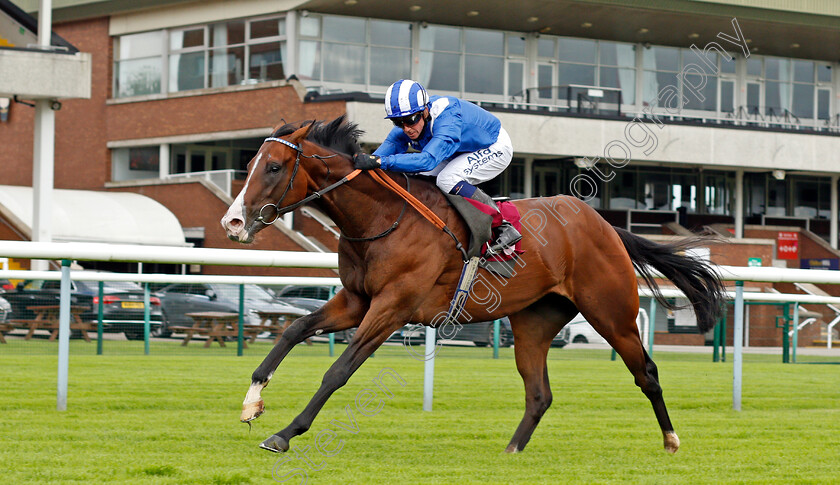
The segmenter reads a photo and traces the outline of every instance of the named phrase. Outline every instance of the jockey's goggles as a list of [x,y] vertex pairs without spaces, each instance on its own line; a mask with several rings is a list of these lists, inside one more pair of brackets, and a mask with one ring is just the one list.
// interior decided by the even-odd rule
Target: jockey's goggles
[[405,126],[411,127],[419,122],[423,115],[423,110],[413,114],[398,118],[392,118],[391,120],[396,127],[401,128]]

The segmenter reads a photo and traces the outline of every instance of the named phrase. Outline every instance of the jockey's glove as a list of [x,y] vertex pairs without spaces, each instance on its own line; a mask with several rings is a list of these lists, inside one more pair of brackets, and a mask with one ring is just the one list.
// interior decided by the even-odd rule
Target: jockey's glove
[[380,168],[381,162],[380,158],[377,156],[359,152],[354,157],[354,165],[355,169],[368,170]]

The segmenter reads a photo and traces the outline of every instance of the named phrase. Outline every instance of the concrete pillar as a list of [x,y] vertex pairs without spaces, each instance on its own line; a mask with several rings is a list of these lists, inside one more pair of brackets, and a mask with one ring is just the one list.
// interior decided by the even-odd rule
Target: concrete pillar
[[743,238],[744,220],[744,192],[743,188],[744,182],[744,170],[739,168],[736,172],[736,178],[735,183],[736,187],[735,194],[735,237],[739,239]]
[[524,164],[523,183],[523,192],[525,198],[529,198],[533,197],[533,171],[534,157],[527,157]]
[[830,200],[830,244],[833,249],[838,249],[838,180],[840,176],[836,175],[833,175],[829,178],[831,179]]

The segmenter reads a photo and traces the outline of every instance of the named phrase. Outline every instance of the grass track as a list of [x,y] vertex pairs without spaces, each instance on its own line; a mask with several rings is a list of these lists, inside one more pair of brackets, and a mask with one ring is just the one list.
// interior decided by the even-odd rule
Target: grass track
[[[273,483],[272,472],[297,484],[301,475],[290,475],[296,467],[305,470],[311,483],[838,483],[837,452],[840,448],[840,367],[831,365],[781,365],[778,356],[745,355],[743,412],[731,411],[732,363],[711,364],[709,355],[655,353],[666,400],[683,448],[674,456],[665,454],[652,410],[622,363],[609,361],[609,351],[552,349],[548,365],[555,399],[524,453],[509,455],[502,453],[524,411],[524,394],[511,349],[502,349],[500,360],[493,360],[489,349],[444,347],[437,362],[434,413],[422,412],[423,365],[399,347],[381,348],[327,404],[309,431],[291,442],[299,454],[306,446],[317,472],[293,454],[275,455],[256,448],[259,441],[282,428],[305,406],[332,361],[324,345],[298,346],[278,370],[264,394],[268,411],[250,429],[237,420],[251,373],[270,347],[259,342],[242,357],[211,355],[199,346],[166,350],[164,343],[152,348],[153,355],[71,355],[68,412],[55,412],[55,356],[0,352],[0,465],[6,483],[121,483],[202,484]],[[391,386],[395,394],[374,417],[354,413],[359,430],[356,435],[335,426],[330,420],[348,421],[344,410],[384,367],[395,369],[406,381],[405,387]],[[338,454],[325,458],[315,451],[316,434],[326,429],[335,431],[343,445]],[[86,348],[82,342],[71,342],[71,349]]]

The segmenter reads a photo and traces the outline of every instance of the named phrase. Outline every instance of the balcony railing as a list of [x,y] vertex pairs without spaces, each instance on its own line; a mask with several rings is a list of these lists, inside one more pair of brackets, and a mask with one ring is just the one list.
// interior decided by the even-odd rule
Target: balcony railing
[[232,181],[238,179],[243,180],[247,175],[247,171],[229,169],[219,170],[202,171],[183,173],[169,174],[165,177],[168,179],[203,179],[212,183],[221,189],[225,193],[232,196]]

